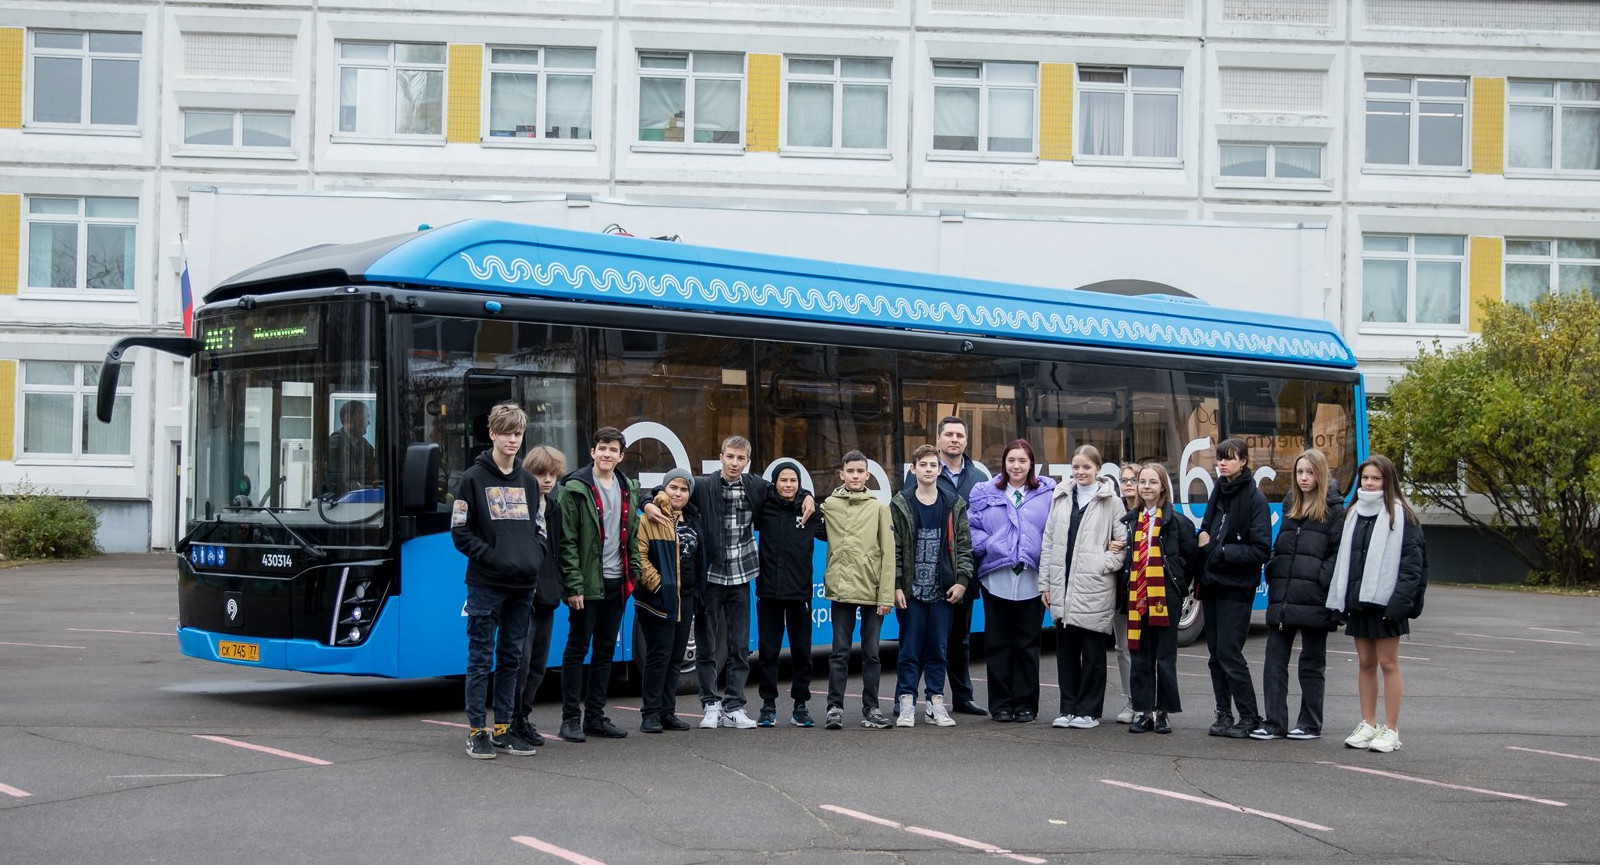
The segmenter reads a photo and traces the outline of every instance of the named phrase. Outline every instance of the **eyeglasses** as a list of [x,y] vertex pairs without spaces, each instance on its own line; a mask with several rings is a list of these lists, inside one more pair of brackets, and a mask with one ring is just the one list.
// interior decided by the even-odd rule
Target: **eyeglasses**
[[1123,484],[1137,483],[1137,478],[1133,477],[1123,477],[1119,480]]

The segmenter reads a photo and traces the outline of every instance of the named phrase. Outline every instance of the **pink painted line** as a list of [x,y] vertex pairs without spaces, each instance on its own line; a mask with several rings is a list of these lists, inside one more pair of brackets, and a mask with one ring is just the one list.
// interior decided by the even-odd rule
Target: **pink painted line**
[[1245,807],[1214,799],[1210,799],[1174,791],[1142,786],[1110,779],[1101,779],[1102,783],[1217,808],[1230,811],[1268,818],[1275,821],[1316,831],[1334,831],[1329,827],[1273,813]]
[[[462,729],[470,729],[470,725],[463,723],[429,719],[421,719],[421,722],[431,724]],[[540,733],[547,742],[554,741],[565,743],[568,741],[553,733]]]
[[21,642],[10,642],[0,641],[0,645],[27,647],[86,650],[86,646],[57,645],[53,644],[40,644]]
[[[1399,655],[1398,657],[1402,659],[1425,662],[1431,661],[1431,659],[1423,657]],[[1337,650],[1326,650],[1328,654],[1334,654],[1356,656],[1356,652]]]
[[1470,647],[1450,645],[1415,642],[1407,640],[1405,645],[1413,646],[1482,652],[1516,654],[1515,650],[1485,648],[1483,647]]
[[513,836],[512,841],[559,858],[577,865],[606,865],[602,861],[577,853],[530,836]]
[[70,632],[97,633],[139,635],[145,635],[169,637],[175,636],[175,632],[151,632],[127,630],[107,629],[95,629],[73,628],[70,627],[63,629]]
[[1477,793],[1509,799],[1532,802],[1557,807],[1568,807],[1567,803],[1518,794],[1442,782],[1402,774],[1320,760],[1319,764],[1346,770],[1451,789]]
[[1517,746],[1506,746],[1508,750],[1518,751],[1537,754],[1575,759],[1580,760],[1600,763],[1600,757],[1587,756],[1544,750],[1528,748]]
[[333,765],[330,761],[251,743],[219,736],[196,734],[195,738],[216,742],[255,751],[296,760],[315,765]]
[[820,809],[888,828],[895,829],[945,842],[967,847],[998,856],[1035,865],[1045,865],[1047,860],[1021,855],[991,844],[939,831],[904,825],[895,821],[830,804],[823,804]]
[[25,798],[33,795],[26,791],[1,783],[0,784],[0,793],[17,798]]
[[1582,635],[1583,632],[1574,630],[1547,628],[1535,627],[1531,627],[1531,626],[1527,629],[1534,631],[1560,633],[1576,635]]
[[1457,632],[1453,635],[1479,638],[1560,645],[1587,647],[1594,647],[1590,644],[1578,643],[1574,642],[1531,638],[1522,638]]

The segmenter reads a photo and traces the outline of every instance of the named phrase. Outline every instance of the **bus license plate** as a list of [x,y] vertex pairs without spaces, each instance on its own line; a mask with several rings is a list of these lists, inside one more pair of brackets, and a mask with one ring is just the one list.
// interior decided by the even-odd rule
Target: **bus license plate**
[[233,660],[253,662],[260,662],[260,644],[226,641],[218,641],[218,658]]

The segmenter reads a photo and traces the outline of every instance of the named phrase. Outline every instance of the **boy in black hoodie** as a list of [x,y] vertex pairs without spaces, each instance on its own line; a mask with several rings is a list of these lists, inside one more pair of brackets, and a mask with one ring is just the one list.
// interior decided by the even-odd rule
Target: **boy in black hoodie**
[[[469,731],[467,752],[474,759],[494,759],[496,747],[516,755],[534,755],[534,746],[509,729],[514,715],[517,676],[528,631],[537,575],[552,554],[549,539],[540,532],[534,519],[539,501],[537,482],[517,461],[526,425],[525,411],[513,403],[496,405],[487,416],[492,448],[482,454],[462,475],[453,504],[451,522],[453,543],[466,557],[468,656],[465,692]],[[492,735],[485,724],[489,671],[494,670],[494,727]]]
[[757,724],[763,728],[776,725],[776,702],[778,695],[778,660],[784,636],[787,629],[793,666],[791,725],[812,728],[815,722],[807,706],[812,658],[812,600],[814,596],[814,550],[816,540],[826,538],[820,510],[804,517],[800,465],[787,459],[774,466],[772,494],[767,497],[759,518],[759,569],[756,584],[758,640],[758,689],[763,702]]

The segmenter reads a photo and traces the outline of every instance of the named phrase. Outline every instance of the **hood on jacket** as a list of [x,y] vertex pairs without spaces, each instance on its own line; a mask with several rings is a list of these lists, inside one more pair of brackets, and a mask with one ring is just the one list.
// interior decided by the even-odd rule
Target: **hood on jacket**
[[[474,464],[482,466],[499,478],[509,481],[517,476],[521,469],[520,462],[514,461],[510,472],[502,471],[493,459],[493,447],[480,453],[474,460]],[[536,484],[533,490],[537,491],[538,488]]]
[[[1121,500],[1119,485],[1108,478],[1102,476],[1097,478],[1098,483],[1094,498],[1104,498],[1114,496]],[[1077,486],[1075,482],[1071,483],[1064,482],[1055,485],[1052,495],[1053,498],[1063,498],[1070,497]]]

